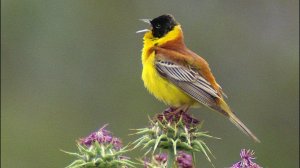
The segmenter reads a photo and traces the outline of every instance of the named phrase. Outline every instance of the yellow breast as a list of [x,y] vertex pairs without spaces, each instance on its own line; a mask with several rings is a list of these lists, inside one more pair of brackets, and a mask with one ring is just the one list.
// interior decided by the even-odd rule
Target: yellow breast
[[142,79],[144,82],[145,87],[149,90],[149,92],[153,94],[158,100],[162,101],[168,105],[175,107],[178,107],[182,105],[194,105],[196,101],[186,94],[176,86],[167,80],[160,76],[160,75],[155,68],[155,53],[153,52],[149,54],[151,55],[147,55],[148,52],[147,45],[145,45],[143,51],[142,58],[143,68],[142,75]]

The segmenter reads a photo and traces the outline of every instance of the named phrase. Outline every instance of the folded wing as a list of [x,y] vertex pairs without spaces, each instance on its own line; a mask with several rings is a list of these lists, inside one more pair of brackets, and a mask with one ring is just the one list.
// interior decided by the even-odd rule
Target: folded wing
[[177,64],[174,62],[170,60],[163,60],[157,59],[155,63],[156,68],[159,73],[164,77],[166,78],[175,85],[182,89],[183,91],[199,102],[205,105],[213,108],[217,106],[216,103],[216,99],[220,98],[219,94],[218,93],[204,77],[194,69],[192,68]]

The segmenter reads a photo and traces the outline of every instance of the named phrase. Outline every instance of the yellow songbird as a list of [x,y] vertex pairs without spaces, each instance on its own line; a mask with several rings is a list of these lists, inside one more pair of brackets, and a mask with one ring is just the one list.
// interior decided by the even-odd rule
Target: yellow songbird
[[142,21],[149,23],[151,26],[151,30],[146,29],[138,32],[137,33],[145,32],[144,39],[144,44],[142,52],[142,65],[143,63],[142,79],[146,88],[159,100],[176,109],[174,112],[184,111],[185,112],[191,107],[196,107],[202,104],[226,116],[226,117],[246,134],[251,137],[257,142],[260,141],[236,116],[231,110],[223,98],[224,94],[220,86],[216,81],[211,71],[207,62],[201,57],[196,54],[185,46],[182,29],[179,23],[175,21],[174,17],[170,15],[163,15],[151,20],[147,19],[142,19]]

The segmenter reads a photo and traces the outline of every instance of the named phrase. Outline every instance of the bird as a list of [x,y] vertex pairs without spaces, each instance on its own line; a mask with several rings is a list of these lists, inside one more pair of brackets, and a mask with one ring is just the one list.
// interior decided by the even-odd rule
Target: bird
[[190,107],[196,107],[205,106],[224,115],[235,125],[242,131],[256,142],[261,142],[246,126],[236,115],[225,101],[224,97],[227,97],[220,86],[217,82],[206,60],[191,50],[185,45],[182,27],[171,14],[164,14],[153,19],[140,19],[140,20],[149,24],[151,28],[138,31],[136,33],[144,33],[142,55],[142,79],[147,90],[159,100],[163,102],[167,105],[175,109],[174,112],[178,112],[180,111],[187,112]]

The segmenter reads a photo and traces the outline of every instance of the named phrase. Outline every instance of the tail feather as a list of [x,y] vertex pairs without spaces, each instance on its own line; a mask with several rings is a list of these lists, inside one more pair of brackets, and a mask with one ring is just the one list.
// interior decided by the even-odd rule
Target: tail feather
[[243,132],[247,135],[251,137],[254,141],[260,143],[260,141],[246,126],[232,113],[230,114],[229,115],[229,120],[234,124]]
[[249,136],[256,142],[260,143],[260,140],[247,128],[243,122],[239,120],[237,116],[232,112],[230,108],[226,103],[225,101],[221,100],[220,101],[220,105],[218,107],[214,107],[212,108],[219,112],[228,117],[231,122],[235,125],[244,133]]

